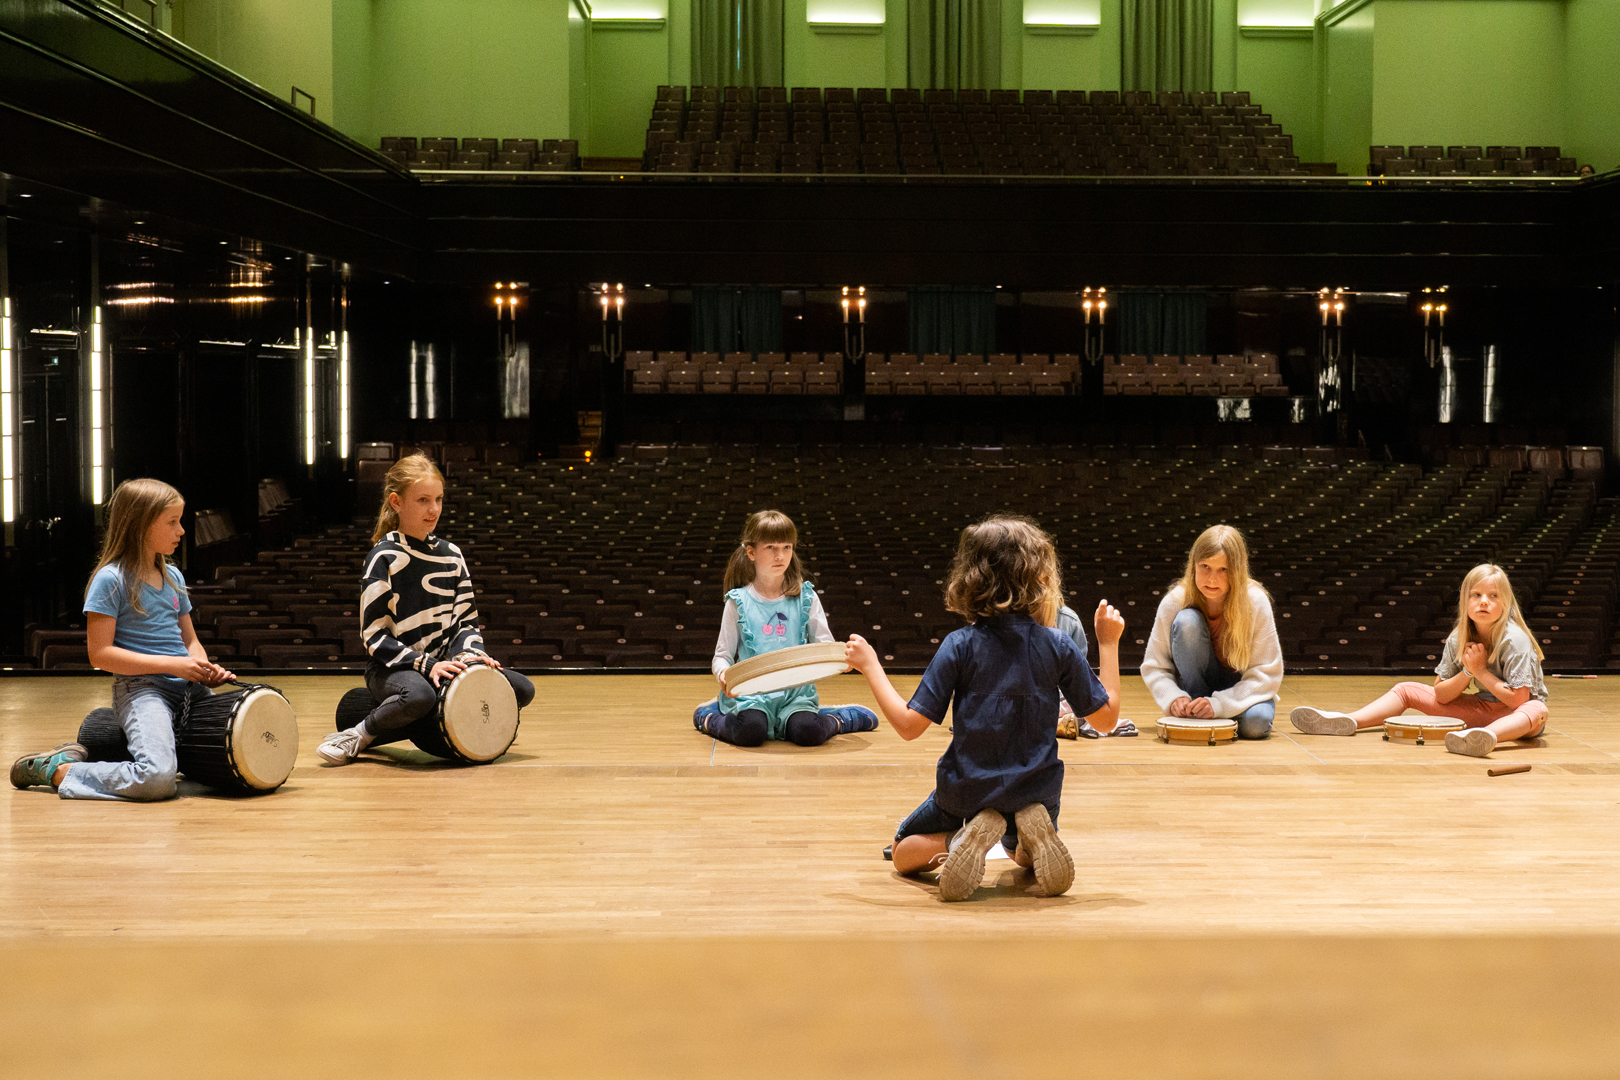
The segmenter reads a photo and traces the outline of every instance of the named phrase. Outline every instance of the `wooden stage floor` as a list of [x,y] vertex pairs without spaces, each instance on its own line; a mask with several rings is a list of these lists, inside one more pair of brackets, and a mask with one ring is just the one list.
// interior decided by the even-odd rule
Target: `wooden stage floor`
[[[232,800],[198,793],[156,806],[64,802],[39,788],[0,799],[0,1023],[8,1078],[56,1075],[630,1076],[1591,1077],[1614,1075],[1620,1051],[1620,679],[1554,681],[1548,734],[1482,761],[1385,741],[1300,736],[1284,719],[1295,704],[1350,708],[1388,687],[1389,677],[1289,677],[1272,739],[1213,747],[1173,747],[1142,737],[1059,743],[1068,768],[1061,824],[1078,872],[1069,896],[1033,899],[1013,864],[993,861],[974,901],[944,906],[931,885],[897,878],[879,855],[898,821],[930,791],[944,729],[906,745],[886,728],[810,750],[779,744],[744,751],[700,736],[688,716],[714,684],[702,676],[544,676],[512,753],[490,768],[453,768],[393,746],[341,770],[319,766],[313,751],[351,677],[279,679],[301,716],[300,766],[276,795]],[[85,711],[108,702],[110,679],[0,679],[0,759],[70,739]],[[1126,679],[1124,713],[1148,729],[1157,712],[1136,678]],[[863,680],[851,675],[823,683],[823,701],[871,701]],[[1488,765],[1533,762],[1530,773],[1487,778]]]

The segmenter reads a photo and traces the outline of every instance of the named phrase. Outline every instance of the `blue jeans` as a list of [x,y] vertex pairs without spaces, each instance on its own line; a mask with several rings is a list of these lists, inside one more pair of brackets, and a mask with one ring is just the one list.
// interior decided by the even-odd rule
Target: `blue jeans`
[[175,720],[187,698],[209,697],[210,691],[202,685],[161,676],[118,677],[113,684],[113,710],[127,737],[131,761],[118,762],[88,762],[71,764],[58,792],[63,799],[87,799],[149,801],[171,798],[176,794],[178,769],[174,730]]
[[[1179,686],[1191,699],[1206,698],[1213,692],[1229,689],[1238,683],[1242,674],[1227,668],[1216,659],[1207,620],[1197,608],[1187,606],[1176,616],[1170,633],[1172,662]],[[1274,720],[1275,701],[1265,701],[1252,706],[1236,717],[1239,738],[1260,739],[1268,736]]]
[[[935,792],[931,792],[928,796],[896,829],[895,844],[910,835],[943,833],[950,837],[965,824],[966,819],[949,813],[938,805]],[[1015,819],[1008,814],[1006,818],[1006,831],[1002,839],[1003,847],[1010,856],[1017,850],[1018,837]],[[1060,800],[1055,798],[1044,805],[1055,828],[1060,811]]]

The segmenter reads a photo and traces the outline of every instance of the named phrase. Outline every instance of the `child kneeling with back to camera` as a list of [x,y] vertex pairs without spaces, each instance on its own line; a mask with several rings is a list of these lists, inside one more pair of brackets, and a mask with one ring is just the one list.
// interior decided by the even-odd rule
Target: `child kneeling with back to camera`
[[1073,862],[1056,831],[1064,768],[1055,746],[1060,694],[1100,732],[1112,731],[1118,719],[1120,694],[1118,648],[1125,621],[1104,599],[1094,615],[1102,680],[1093,674],[1076,643],[1054,626],[1061,603],[1061,579],[1053,541],[1028,519],[997,514],[963,531],[945,592],[946,606],[974,622],[946,636],[909,704],[893,688],[869,642],[852,635],[846,651],[850,665],[865,674],[885,716],[902,738],[912,741],[952,710],[952,741],[938,762],[935,791],[899,826],[893,850],[894,869],[908,875],[938,868],[941,899],[966,900],[982,882],[987,851],[1001,840],[1021,866],[1033,869],[1040,894],[1058,896],[1073,884]]

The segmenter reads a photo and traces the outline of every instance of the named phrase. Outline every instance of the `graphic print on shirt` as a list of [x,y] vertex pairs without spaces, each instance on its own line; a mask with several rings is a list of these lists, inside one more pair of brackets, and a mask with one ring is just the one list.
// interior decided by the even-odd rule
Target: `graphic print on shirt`
[[761,633],[766,637],[775,636],[785,637],[789,635],[788,623],[788,616],[784,613],[779,611],[771,614],[761,626]]
[[436,659],[443,659],[467,649],[482,651],[472,587],[464,559],[456,546],[431,535],[426,543],[433,547],[428,553],[411,546],[398,532],[388,534],[373,550],[368,560],[361,603],[362,638],[372,658],[388,667],[409,666],[425,673]]

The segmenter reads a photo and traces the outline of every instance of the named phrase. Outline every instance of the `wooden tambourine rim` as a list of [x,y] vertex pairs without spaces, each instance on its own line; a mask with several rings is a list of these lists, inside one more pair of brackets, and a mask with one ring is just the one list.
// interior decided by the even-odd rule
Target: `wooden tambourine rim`
[[744,687],[750,681],[793,668],[837,664],[840,670],[811,676],[799,682],[772,688],[771,692],[805,684],[849,670],[845,660],[845,645],[838,642],[830,642],[788,647],[748,658],[733,665],[725,671],[727,691],[734,697],[746,696],[751,692]]
[[[1213,745],[1221,742],[1236,741],[1237,721],[1232,718],[1217,718],[1207,719],[1164,716],[1155,721],[1156,731],[1159,739],[1167,743],[1184,743],[1196,745]],[[1184,733],[1178,738],[1169,732]]]
[[1443,741],[1446,734],[1452,731],[1466,730],[1466,723],[1454,718],[1422,716],[1405,718],[1392,718],[1384,722],[1384,740],[1404,742],[1424,746],[1430,741]]
[[[298,731],[295,712],[286,697],[272,688],[260,686],[250,689],[234,706],[229,729],[230,745],[227,749],[232,766],[243,782],[256,790],[269,791],[281,786],[294,768],[298,747]],[[256,758],[266,742],[274,751],[265,755],[263,763]],[[250,720],[251,715],[267,708],[272,710],[269,714]],[[275,770],[268,772],[264,769],[265,763],[274,763]]]
[[[485,763],[496,760],[507,752],[515,740],[518,723],[518,711],[515,694],[510,683],[497,669],[481,664],[467,666],[465,671],[456,675],[444,689],[439,706],[439,725],[446,742],[470,761]],[[458,692],[476,693],[464,680],[480,671],[489,672],[499,683],[498,687],[485,675],[477,675],[478,681],[488,681],[495,691],[494,695],[502,707],[510,702],[511,736],[494,754],[473,753],[445,720],[445,712]]]

